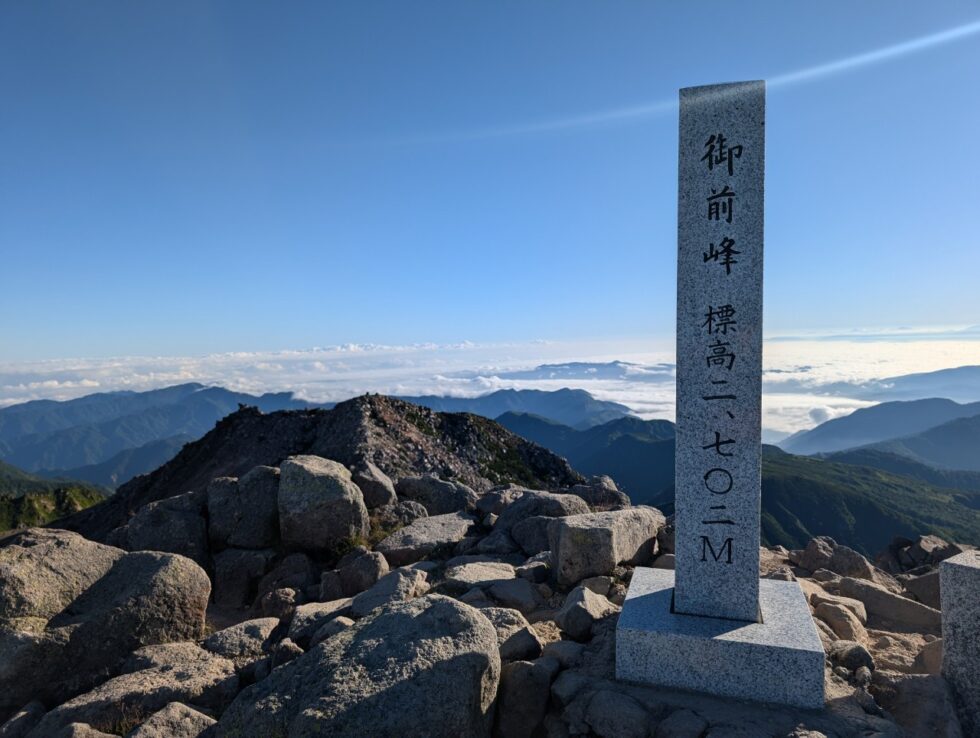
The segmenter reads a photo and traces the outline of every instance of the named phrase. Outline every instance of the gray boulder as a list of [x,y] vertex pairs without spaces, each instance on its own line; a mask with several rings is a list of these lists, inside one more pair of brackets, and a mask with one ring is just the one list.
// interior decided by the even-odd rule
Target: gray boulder
[[544,516],[531,516],[514,524],[510,530],[510,536],[526,555],[531,556],[540,553],[549,549],[548,527],[552,518]]
[[623,510],[577,515],[556,519],[549,524],[550,548],[558,582],[564,585],[574,584],[590,576],[611,574],[619,563],[644,564],[652,560],[659,530],[666,520],[660,511],[650,507],[640,506]]
[[910,593],[920,602],[935,609],[941,609],[939,578],[939,570],[935,569],[919,576],[910,576],[903,581],[903,585],[906,591]]
[[620,491],[612,478],[605,475],[593,476],[587,484],[581,484],[571,487],[569,492],[582,498],[591,508],[610,509],[619,509],[626,508],[631,506],[630,498],[624,493]]
[[294,642],[302,646],[307,645],[318,629],[331,620],[340,616],[345,616],[351,612],[352,598],[345,598],[329,602],[318,602],[310,603],[297,607],[289,626],[288,637]]
[[586,640],[591,636],[594,624],[604,618],[618,613],[621,609],[606,598],[583,586],[578,586],[568,594],[562,607],[555,616],[555,621],[562,630],[572,638],[579,641]]
[[484,607],[479,610],[492,624],[496,630],[501,659],[507,661],[534,659],[541,655],[543,646],[540,639],[522,614],[517,610],[511,608],[491,607]]
[[311,559],[303,553],[295,553],[287,556],[274,566],[272,570],[261,579],[257,586],[256,601],[260,601],[267,593],[281,589],[288,588],[303,592],[310,586],[317,583],[317,570]]
[[138,728],[127,735],[127,738],[199,738],[207,728],[217,723],[213,718],[187,706],[179,702],[172,702],[154,714]]
[[388,562],[382,553],[370,551],[361,548],[344,557],[338,564],[337,572],[342,592],[347,596],[353,596],[371,587],[381,578],[389,573],[390,569]]
[[0,551],[0,719],[34,699],[56,705],[89,688],[112,671],[127,654],[144,645],[201,638],[211,585],[204,571],[191,560],[175,554],[152,552],[128,553],[88,541],[76,534],[58,530],[30,529],[9,537]]
[[47,710],[41,702],[35,700],[27,704],[0,726],[0,738],[24,738],[42,718]]
[[275,556],[275,551],[270,549],[262,550],[238,549],[230,548],[222,551],[214,556],[214,602],[222,607],[245,608],[254,600],[259,580],[268,572],[269,567]]
[[464,538],[475,521],[472,516],[459,512],[421,518],[398,530],[381,541],[375,546],[375,550],[383,554],[391,566],[399,566],[412,563],[442,552],[450,552],[455,545]]
[[204,640],[203,647],[212,653],[230,660],[239,668],[266,655],[272,644],[271,637],[279,622],[278,618],[260,618],[242,622],[214,633]]
[[204,568],[208,564],[208,552],[207,525],[203,516],[205,496],[194,491],[148,504],[139,509],[129,523],[117,532],[115,539],[122,548],[131,551],[159,551],[179,554],[191,559]]
[[117,734],[126,732],[172,702],[190,703],[206,708],[223,709],[239,690],[233,662],[209,653],[192,643],[173,643],[139,649],[124,664],[121,674],[51,710],[29,734],[27,738],[48,738],[72,723],[85,723],[96,729]]
[[516,661],[502,666],[496,714],[496,735],[500,738],[531,738],[538,733],[548,707],[551,684],[560,667],[556,660],[548,658],[542,658],[535,661]]
[[841,595],[861,601],[864,605],[869,616],[874,616],[896,625],[938,633],[941,627],[941,613],[937,610],[915,601],[894,593],[872,582],[861,579],[846,577],[840,581],[839,588]]
[[427,577],[425,572],[414,569],[403,567],[394,570],[379,580],[374,586],[354,597],[351,603],[351,612],[354,617],[363,617],[380,607],[391,604],[412,599],[423,594],[428,590]]
[[526,490],[500,513],[494,527],[495,530],[508,532],[519,522],[531,517],[539,516],[551,518],[556,518],[588,513],[589,509],[585,501],[575,495]]
[[394,485],[391,479],[374,464],[369,460],[356,467],[352,472],[352,479],[362,492],[366,506],[370,509],[374,509],[396,504],[397,498]]
[[280,735],[301,738],[329,735],[334,738],[426,736],[430,738],[489,737],[500,668],[496,634],[488,621],[473,608],[446,597],[434,595],[391,605],[330,638],[241,693],[218,721],[214,738],[255,738]]
[[408,525],[417,520],[428,516],[428,512],[422,504],[411,500],[405,500],[379,508],[374,511],[374,518],[380,528],[388,530]]
[[449,588],[455,591],[463,592],[473,587],[484,587],[489,586],[500,580],[515,579],[515,570],[513,566],[504,562],[482,561],[469,562],[447,568],[444,575],[444,584]]
[[430,515],[434,516],[461,511],[469,511],[474,509],[478,496],[474,490],[462,483],[441,480],[433,475],[406,477],[398,480],[395,488],[400,497],[418,502],[424,506]]
[[349,470],[339,463],[315,456],[292,456],[281,464],[278,503],[281,538],[284,546],[313,551],[326,551],[334,548],[343,541],[367,536],[369,531],[369,517],[360,489],[353,483]]
[[207,502],[209,517],[209,535],[212,546],[218,549],[229,547],[262,549],[276,546],[279,542],[278,493],[280,471],[276,468],[267,466],[257,466],[238,480],[231,478],[219,478],[212,481],[207,490]]

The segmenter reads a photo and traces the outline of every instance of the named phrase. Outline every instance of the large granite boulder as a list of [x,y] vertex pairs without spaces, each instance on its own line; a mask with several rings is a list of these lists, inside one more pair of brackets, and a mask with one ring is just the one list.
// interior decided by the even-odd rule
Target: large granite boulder
[[278,495],[280,471],[276,468],[267,466],[257,466],[239,479],[225,477],[213,480],[207,491],[207,504],[209,516],[209,535],[212,546],[218,549],[229,547],[249,549],[261,549],[276,546],[279,542],[279,522]]
[[352,479],[361,491],[366,505],[369,509],[373,509],[396,504],[398,500],[393,482],[386,474],[370,461],[366,461],[352,470]]
[[313,551],[327,551],[337,547],[342,541],[366,537],[369,531],[369,517],[360,489],[353,483],[350,471],[340,463],[315,456],[292,456],[281,464],[278,498],[280,529],[283,544],[288,547]]
[[214,575],[214,602],[222,607],[241,608],[247,607],[255,598],[258,582],[268,571],[275,557],[275,551],[270,549],[263,550],[241,549],[225,549],[213,557]]
[[558,494],[540,491],[526,490],[515,500],[504,508],[500,513],[493,530],[508,532],[518,523],[529,518],[537,516],[549,518],[556,518],[588,513],[589,508],[586,502],[578,496],[570,494]]
[[0,549],[0,719],[33,699],[56,705],[89,688],[113,671],[126,656],[141,646],[201,638],[211,585],[205,572],[191,560],[175,554],[154,552],[127,552],[88,541],[77,534],[58,530],[30,529],[10,537]]
[[159,551],[179,554],[188,557],[204,568],[208,564],[208,552],[207,525],[203,516],[205,498],[202,494],[191,492],[147,504],[139,509],[127,525],[113,532],[111,543],[129,551]]
[[213,718],[187,706],[179,702],[172,702],[154,714],[138,728],[127,736],[127,738],[198,738],[204,734],[205,730],[216,722]]
[[475,520],[472,516],[459,512],[421,518],[398,530],[381,541],[375,546],[375,550],[383,554],[391,566],[399,566],[419,561],[431,555],[449,551],[466,536]]
[[620,509],[630,507],[631,503],[629,496],[619,490],[614,480],[605,474],[592,477],[588,483],[575,485],[569,489],[569,493],[581,497],[591,508],[610,509]]
[[125,733],[174,701],[220,710],[227,706],[239,688],[233,662],[207,652],[192,643],[173,643],[138,649],[123,665],[121,674],[51,710],[29,734],[27,738],[48,738],[72,723],[84,723],[96,729],[115,734]]
[[941,628],[941,612],[916,601],[894,593],[875,583],[861,579],[846,577],[839,582],[840,593],[844,596],[861,601],[864,605],[869,616],[874,616],[898,629],[908,628],[937,634]]
[[446,738],[489,736],[500,669],[496,631],[477,610],[444,596],[434,595],[392,605],[341,631],[243,691],[223,715],[216,726],[215,738],[262,738],[287,735],[291,738],[310,738],[314,736],[392,738],[415,736]]
[[400,497],[418,502],[423,505],[432,516],[474,509],[478,496],[474,490],[462,483],[442,480],[432,475],[426,476],[400,478],[395,487],[397,493]]
[[549,525],[549,538],[553,564],[559,584],[570,585],[592,576],[611,574],[619,563],[644,564],[652,559],[659,530],[666,523],[663,514],[654,508],[640,506],[622,510],[576,515],[553,520]]
[[280,622],[278,618],[259,618],[242,622],[213,633],[204,640],[203,647],[212,653],[230,660],[239,668],[268,654],[273,644],[272,635]]
[[362,617],[381,607],[394,603],[412,599],[421,595],[428,591],[428,582],[426,572],[406,567],[402,567],[392,571],[380,579],[370,588],[354,597],[351,603],[351,613],[356,617]]

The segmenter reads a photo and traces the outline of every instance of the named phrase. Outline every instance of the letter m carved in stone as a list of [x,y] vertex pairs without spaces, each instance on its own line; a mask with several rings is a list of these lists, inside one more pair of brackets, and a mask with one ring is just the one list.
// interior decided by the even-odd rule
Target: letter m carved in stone
[[721,561],[722,556],[726,556],[725,564],[732,564],[732,538],[726,538],[717,553],[708,536],[701,536],[702,544],[702,554],[701,561],[707,561],[707,556],[709,551],[715,561]]

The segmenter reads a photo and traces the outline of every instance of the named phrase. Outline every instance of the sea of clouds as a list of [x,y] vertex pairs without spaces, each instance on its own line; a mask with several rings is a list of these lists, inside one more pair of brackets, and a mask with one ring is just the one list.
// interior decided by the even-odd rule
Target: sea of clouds
[[[574,342],[548,341],[488,344],[477,343],[392,345],[352,344],[297,350],[227,353],[193,356],[122,357],[0,362],[0,407],[38,399],[66,400],[97,392],[125,390],[141,391],[190,381],[255,394],[287,390],[304,399],[320,402],[339,401],[366,392],[402,395],[474,396],[505,388],[550,390],[569,387],[585,389],[598,398],[620,402],[644,418],[674,418],[673,340],[630,339]],[[868,384],[889,377],[980,363],[980,337],[910,333],[840,336],[775,337],[765,340],[763,419],[769,441],[869,405]]]

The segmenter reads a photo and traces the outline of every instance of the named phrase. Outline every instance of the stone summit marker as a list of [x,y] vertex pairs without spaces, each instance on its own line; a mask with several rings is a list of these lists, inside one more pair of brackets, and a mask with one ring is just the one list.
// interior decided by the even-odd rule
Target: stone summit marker
[[765,82],[757,81],[682,89],[680,93],[675,504],[675,571],[636,568],[617,628],[616,670],[618,679],[696,690],[719,695],[812,708],[823,707],[824,651],[799,584],[760,578],[762,304]]

